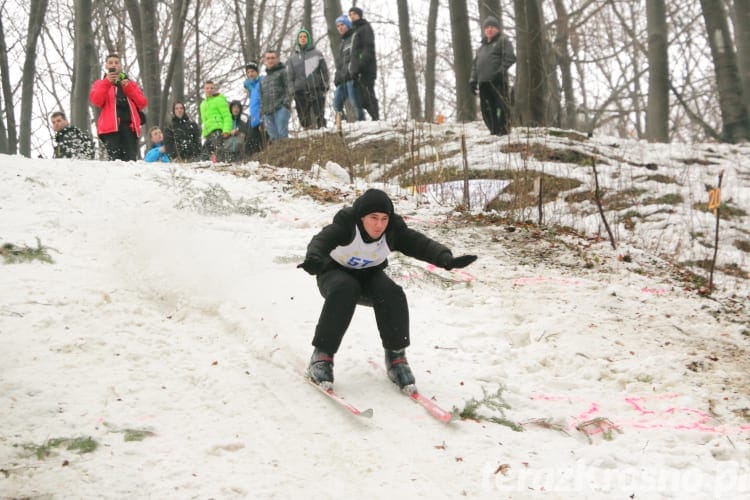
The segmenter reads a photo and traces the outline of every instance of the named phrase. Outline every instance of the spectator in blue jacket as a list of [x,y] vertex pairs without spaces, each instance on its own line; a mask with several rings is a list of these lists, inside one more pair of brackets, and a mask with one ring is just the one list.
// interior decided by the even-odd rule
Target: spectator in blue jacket
[[145,162],[159,162],[170,163],[170,158],[166,152],[166,148],[164,145],[164,138],[160,127],[154,126],[149,131],[149,136],[151,144],[151,147],[144,157]]
[[248,100],[248,107],[249,133],[246,143],[246,154],[251,155],[260,151],[264,148],[268,141],[267,135],[263,125],[261,109],[261,82],[262,78],[259,74],[259,69],[258,64],[254,62],[250,62],[245,66],[246,78],[244,82],[244,86]]

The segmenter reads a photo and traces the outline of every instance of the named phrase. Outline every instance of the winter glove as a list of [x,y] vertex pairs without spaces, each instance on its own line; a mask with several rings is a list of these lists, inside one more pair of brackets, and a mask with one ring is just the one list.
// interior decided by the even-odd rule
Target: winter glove
[[478,82],[474,81],[471,81],[470,84],[471,91],[473,95],[477,95],[478,93]]
[[478,257],[475,255],[465,255],[454,258],[450,253],[442,253],[438,259],[437,264],[447,270],[451,270],[455,268],[463,268],[474,262]]
[[320,274],[322,271],[325,264],[316,257],[306,257],[304,262],[298,265],[297,264],[297,268],[301,268],[309,274],[314,276]]

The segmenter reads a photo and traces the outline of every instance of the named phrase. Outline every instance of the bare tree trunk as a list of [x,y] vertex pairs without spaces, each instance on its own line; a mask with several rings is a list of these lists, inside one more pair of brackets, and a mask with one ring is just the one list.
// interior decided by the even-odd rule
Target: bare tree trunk
[[723,140],[732,143],[750,139],[750,125],[748,121],[748,115],[742,99],[742,91],[736,57],[730,36],[726,13],[723,5],[722,0],[701,0],[702,11],[713,58],[719,95],[719,100],[723,124],[722,131]]
[[422,120],[422,115],[421,102],[415,68],[413,52],[413,44],[411,34],[411,28],[409,14],[409,8],[406,0],[397,0],[402,61],[403,63],[403,69],[411,118],[415,120]]
[[737,55],[743,90],[743,99],[747,112],[750,113],[750,0],[734,0],[734,30],[736,35]]
[[461,122],[476,120],[476,102],[468,84],[471,77],[472,54],[470,34],[466,0],[450,0],[449,5],[451,24],[451,30],[453,46],[454,66],[456,89],[457,119]]
[[[170,63],[165,80],[169,84],[165,86],[165,92],[162,93],[162,102],[167,103],[170,86],[172,90],[173,101],[185,102],[185,65],[184,61],[185,35],[185,28],[187,16],[190,6],[190,0],[175,0],[171,10],[173,22],[173,27],[170,37],[170,43],[172,50]],[[165,105],[165,110],[163,115],[167,115],[171,108]]]
[[646,4],[648,39],[649,81],[648,100],[646,119],[646,138],[652,142],[669,142],[669,73],[668,44],[668,30],[666,18],[665,0],[649,0]]
[[335,65],[338,66],[340,62],[339,60],[341,56],[340,52],[341,44],[341,37],[336,28],[336,20],[342,13],[341,0],[324,0],[324,14],[326,21],[328,37],[329,37],[331,49],[333,54]]
[[168,103],[171,84],[176,82],[176,86],[173,93],[174,100],[184,101],[184,33],[186,21],[190,0],[175,0],[173,7],[172,30],[170,35],[171,53],[164,81],[165,83],[161,91],[160,106],[160,112],[158,116],[157,124],[164,124],[168,123],[168,117],[171,109]]
[[548,96],[545,65],[543,19],[541,6],[537,0],[515,0],[518,38],[517,74],[516,89],[516,108],[522,124],[529,126],[547,125],[547,112],[546,105]]
[[31,122],[34,97],[34,87],[37,50],[37,44],[47,10],[48,0],[31,0],[27,38],[25,48],[25,58],[22,76],[21,110],[19,134],[19,151],[22,156],[30,157],[31,151]]
[[70,112],[70,120],[71,124],[83,130],[90,130],[88,95],[91,83],[93,66],[91,55],[95,52],[91,25],[92,21],[92,0],[75,0],[74,39],[74,63]]
[[317,38],[313,32],[312,15],[312,0],[304,0],[303,14],[302,21],[302,26],[310,31],[313,40],[317,42]]
[[2,116],[3,108],[2,103],[5,102],[4,113],[6,117],[6,121],[0,120],[0,153],[5,153],[13,155],[17,153],[17,138],[15,114],[13,104],[13,96],[10,78],[9,62],[7,57],[8,49],[5,38],[3,18],[0,15],[0,79],[2,87],[2,99],[0,99],[0,116]]
[[426,121],[432,122],[435,118],[435,96],[436,80],[435,63],[437,56],[437,51],[436,46],[437,42],[436,31],[440,0],[430,0],[427,27],[426,52],[425,78],[424,117]]
[[496,18],[500,23],[501,27],[501,33],[503,30],[503,26],[502,11],[499,0],[479,0],[478,3],[479,21],[480,25],[488,16],[492,16]]
[[570,26],[568,13],[563,0],[554,0],[554,4],[556,12],[556,37],[554,43],[557,64],[560,69],[561,77],[562,91],[565,101],[564,113],[561,118],[561,126],[564,128],[573,129],[577,129],[577,119],[576,98],[573,86],[573,80],[569,47]]

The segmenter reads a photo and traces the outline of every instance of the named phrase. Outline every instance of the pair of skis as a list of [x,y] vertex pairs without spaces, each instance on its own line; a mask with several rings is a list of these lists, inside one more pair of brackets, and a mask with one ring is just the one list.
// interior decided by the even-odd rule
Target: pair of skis
[[[416,386],[412,384],[401,389],[401,392],[408,396],[411,400],[422,406],[432,417],[444,423],[450,422],[453,416],[452,413],[443,409],[430,399],[422,394],[417,390]],[[371,418],[373,415],[373,409],[369,408],[362,410],[345,400],[342,396],[335,392],[331,383],[325,382],[318,384],[314,383],[309,377],[305,377],[311,384],[332,400],[352,414],[360,417]]]

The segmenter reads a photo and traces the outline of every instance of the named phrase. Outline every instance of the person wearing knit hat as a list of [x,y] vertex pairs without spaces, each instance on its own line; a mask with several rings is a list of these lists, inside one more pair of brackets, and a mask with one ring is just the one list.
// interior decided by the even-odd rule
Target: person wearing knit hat
[[349,18],[346,14],[343,14],[337,18],[335,22],[336,25],[341,24],[345,25],[348,30],[352,30],[352,24]]
[[397,251],[448,270],[465,267],[477,259],[476,255],[454,256],[448,247],[407,226],[403,218],[394,212],[393,202],[383,190],[367,189],[353,204],[338,211],[331,222],[310,240],[304,261],[296,266],[317,277],[317,284],[324,301],[312,342],[314,348],[306,374],[312,382],[326,388],[333,385],[333,361],[358,304],[373,307],[384,353],[388,378],[409,394],[416,391],[415,378],[406,358],[405,349],[410,345],[409,316],[407,300],[403,289],[384,272],[390,252]]
[[360,105],[367,111],[373,121],[379,120],[379,105],[374,88],[377,75],[377,64],[374,33],[371,24],[363,17],[363,10],[357,7],[353,7],[348,10],[353,32],[351,46],[351,56],[348,71],[354,81]]
[[[352,37],[354,33],[350,19],[346,14],[343,14],[336,19],[336,29],[341,36],[340,55],[336,60],[336,69],[334,77],[334,83],[335,87],[333,107],[336,114],[336,120],[337,128],[340,124],[342,119],[349,121],[361,121],[365,119],[365,112],[360,103],[358,93],[355,87],[355,81],[349,70],[351,60],[352,48]],[[347,116],[344,111],[345,102],[349,102],[349,107],[354,116]]]
[[469,83],[472,93],[480,97],[480,108],[484,122],[492,135],[502,136],[509,132],[510,106],[509,101],[509,83],[508,70],[516,61],[513,45],[509,38],[502,33],[502,27],[498,19],[489,15],[482,23],[483,37],[479,48],[473,61]]

